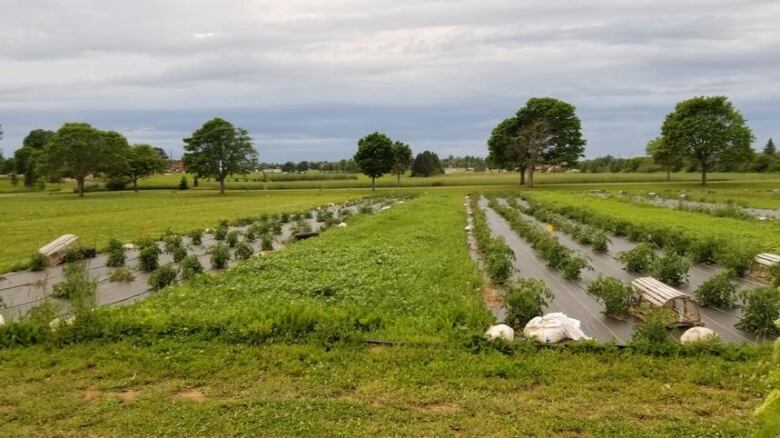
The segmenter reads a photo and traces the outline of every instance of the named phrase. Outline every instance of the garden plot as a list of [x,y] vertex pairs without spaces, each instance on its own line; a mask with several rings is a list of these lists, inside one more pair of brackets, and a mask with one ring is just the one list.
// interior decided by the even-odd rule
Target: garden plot
[[[514,265],[516,272],[519,276],[535,278],[543,281],[552,289],[555,295],[552,303],[547,307],[550,312],[562,312],[573,318],[580,320],[582,324],[582,329],[586,335],[605,342],[612,341],[624,343],[630,339],[632,332],[632,324],[618,321],[609,318],[602,314],[603,305],[585,291],[586,280],[575,281],[565,280],[561,278],[558,272],[548,267],[545,261],[538,256],[530,244],[516,234],[505,219],[488,206],[486,198],[481,198],[479,202],[480,207],[485,211],[489,227],[494,235],[503,237],[516,256]],[[586,270],[582,275],[588,275]]]
[[[607,253],[599,253],[592,250],[589,246],[579,243],[566,233],[556,230],[554,234],[562,244],[586,256],[594,270],[583,272],[583,280],[589,283],[597,278],[599,274],[617,278],[623,281],[630,281],[646,275],[632,273],[625,270],[622,263],[615,258],[617,254],[634,248],[637,244],[621,237],[610,236],[609,249]],[[752,334],[737,329],[733,326],[738,322],[740,313],[738,309],[726,310],[717,309],[701,306],[702,318],[706,326],[718,332],[723,339],[730,341],[745,341],[754,342],[756,338]],[[690,266],[688,282],[675,288],[691,296],[698,286],[720,271],[717,267],[698,264]],[[519,212],[525,220],[535,223],[542,228],[546,228],[546,224],[529,215]],[[739,284],[744,287],[756,287],[757,285],[753,280],[745,279],[739,279]]]
[[729,204],[721,204],[682,199],[673,199],[651,196],[629,195],[625,198],[635,202],[642,202],[657,206],[673,209],[678,209],[698,211],[717,216],[742,215],[762,220],[773,219],[780,219],[780,210],[748,207],[741,207]]
[[[48,298],[54,299],[67,306],[67,300],[51,297],[54,286],[64,279],[64,264],[46,269],[40,272],[23,271],[14,273],[5,274],[0,282],[0,313],[6,321],[20,320],[31,310]],[[151,273],[134,267],[139,259],[139,250],[133,249],[126,252],[126,266],[131,269],[134,278],[129,281],[111,282],[108,277],[117,269],[107,265],[108,254],[99,254],[93,258],[85,260],[89,276],[98,281],[96,296],[96,305],[126,305],[147,297],[154,291],[148,284]],[[189,236],[182,236],[183,246],[188,249],[188,255],[193,255],[197,257],[205,272],[216,271],[211,265],[210,249],[219,243],[212,234],[204,234],[200,245],[193,245]],[[283,249],[286,242],[291,238],[295,224],[289,221],[283,225],[280,233],[274,236],[273,250]],[[163,242],[156,242],[157,246],[161,249],[159,264],[173,262],[173,256],[163,250]],[[326,209],[332,213],[346,207],[354,214],[360,211],[360,204],[347,206],[332,206]],[[313,214],[313,218],[305,219],[314,231],[318,231],[322,226]],[[261,252],[261,243],[259,238],[252,242],[247,242],[256,254]],[[372,211],[380,211],[388,206],[383,203],[372,204],[369,200]],[[235,226],[227,229],[243,233],[250,227],[246,226]],[[239,261],[232,257],[228,262],[228,268],[236,265]]]

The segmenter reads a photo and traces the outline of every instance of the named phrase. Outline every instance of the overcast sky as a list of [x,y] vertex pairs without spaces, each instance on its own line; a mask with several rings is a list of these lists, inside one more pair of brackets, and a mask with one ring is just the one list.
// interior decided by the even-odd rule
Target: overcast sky
[[575,104],[588,142],[586,155],[640,155],[648,139],[657,136],[662,119],[679,100],[698,95],[726,95],[745,114],[761,148],[769,136],[780,138],[780,0],[466,1],[338,0],[231,1],[201,0],[0,0],[0,121],[6,134],[0,145],[7,158],[33,128],[55,129],[66,121],[86,121],[98,127],[123,132],[131,142],[147,142],[180,155],[182,139],[211,117],[220,116],[250,131],[264,161],[339,159],[353,155],[357,138],[377,130],[411,144],[416,153],[428,148],[444,155],[487,155],[485,142],[494,124],[516,112],[530,96],[553,96]]

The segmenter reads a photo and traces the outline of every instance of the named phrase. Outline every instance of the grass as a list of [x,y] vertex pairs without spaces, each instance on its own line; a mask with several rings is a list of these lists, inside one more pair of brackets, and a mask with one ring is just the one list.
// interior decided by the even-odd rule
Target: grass
[[145,236],[158,236],[169,227],[178,232],[186,232],[195,228],[214,227],[219,220],[301,210],[332,202],[336,203],[366,195],[367,191],[245,192],[230,192],[223,197],[212,191],[146,191],[141,193],[123,192],[108,192],[90,193],[81,199],[65,194],[27,193],[0,196],[0,268],[0,272],[5,272],[29,260],[29,256],[40,247],[65,233],[76,234],[84,245],[104,248],[111,237],[125,241]]

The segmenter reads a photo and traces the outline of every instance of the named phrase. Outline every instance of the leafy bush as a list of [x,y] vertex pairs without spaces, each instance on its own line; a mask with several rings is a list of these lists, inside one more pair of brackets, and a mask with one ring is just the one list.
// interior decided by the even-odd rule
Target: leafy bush
[[225,240],[226,237],[229,231],[227,225],[221,224],[214,230],[214,236],[215,240],[220,241]]
[[193,255],[189,255],[182,260],[180,265],[181,267],[181,274],[182,280],[189,281],[197,275],[203,273],[203,268],[198,258]]
[[672,286],[676,286],[687,281],[690,262],[685,258],[672,251],[667,251],[664,256],[656,259],[652,265],[652,272],[656,279]]
[[272,251],[273,249],[273,243],[274,239],[272,235],[268,234],[264,234],[261,239],[261,250],[264,251]]
[[292,234],[308,233],[312,231],[312,227],[309,221],[304,218],[299,218],[293,225],[291,229]]
[[49,261],[47,257],[39,252],[36,252],[32,254],[29,266],[30,270],[35,272],[45,270],[48,266]]
[[507,310],[506,323],[511,326],[517,329],[522,329],[532,318],[543,315],[543,309],[553,297],[552,291],[540,280],[531,278],[524,278],[509,287],[505,295],[504,306]]
[[490,242],[484,253],[488,274],[492,282],[496,284],[502,285],[510,278],[513,271],[513,261],[515,257],[514,253],[506,244],[503,238],[491,238]]
[[728,270],[724,270],[706,281],[699,286],[694,293],[697,298],[701,301],[703,305],[716,308],[730,308],[734,306],[736,302],[736,298],[737,290],[735,286],[731,281],[734,275],[732,271]]
[[590,239],[591,246],[595,252],[600,253],[607,253],[608,249],[609,240],[607,236],[604,232],[599,230],[594,232]]
[[158,267],[151,275],[148,280],[148,284],[155,290],[160,290],[168,286],[176,283],[178,274],[177,270],[172,263],[167,263]]
[[176,264],[180,262],[186,257],[188,253],[187,249],[183,246],[178,246],[173,249],[172,254],[173,260]]
[[741,293],[745,306],[743,310],[742,320],[736,326],[737,328],[755,333],[760,336],[771,336],[780,334],[780,328],[774,323],[780,316],[780,288],[766,287],[765,288],[747,289],[742,291]]
[[159,262],[160,249],[155,245],[151,245],[142,248],[139,255],[139,268],[144,271],[149,272],[155,271],[158,268]]
[[181,236],[173,234],[165,236],[163,240],[165,249],[167,253],[172,253],[175,249],[183,246],[183,241]]
[[62,260],[66,263],[72,263],[84,260],[85,256],[82,248],[78,247],[71,247],[66,250],[63,255]]
[[247,260],[253,255],[254,251],[252,247],[247,243],[243,242],[239,242],[235,247],[234,253],[236,260]]
[[108,278],[110,282],[125,282],[134,281],[135,277],[132,271],[125,267],[121,267],[114,270],[110,273]]
[[234,248],[239,241],[240,233],[240,232],[236,230],[229,231],[225,238],[225,242],[230,248]]
[[363,204],[359,209],[359,213],[364,214],[372,214],[374,211],[373,206],[370,204]]
[[605,305],[605,314],[613,318],[620,319],[627,317],[629,315],[630,301],[633,291],[631,285],[613,277],[605,277],[600,276],[588,286],[587,290]]
[[562,268],[562,277],[568,280],[577,281],[581,279],[581,273],[582,269],[590,268],[588,262],[584,259],[580,257],[569,257],[565,262]]
[[669,309],[657,307],[644,306],[641,310],[642,320],[634,327],[634,331],[629,345],[633,348],[643,352],[652,353],[668,354],[679,349],[679,344],[675,338],[669,333],[668,326],[674,322],[675,318],[673,312]]
[[201,229],[196,229],[191,231],[188,235],[190,238],[190,244],[193,245],[201,245],[202,243],[203,230]]
[[618,259],[623,262],[625,267],[629,272],[640,273],[644,273],[649,271],[656,258],[653,247],[647,243],[640,243],[631,250],[622,252],[618,255]]
[[729,245],[724,245],[715,250],[716,257],[724,268],[731,269],[738,277],[744,277],[749,271],[754,261],[757,251],[753,248],[746,247],[738,244],[733,244]]
[[187,190],[189,189],[188,182],[187,178],[184,176],[183,175],[179,183],[178,189],[181,190]]
[[65,280],[53,286],[52,296],[71,300],[74,309],[84,309],[93,307],[95,302],[95,295],[97,288],[97,282],[91,279],[88,273],[85,263],[70,263],[64,267]]
[[249,226],[245,232],[244,231],[243,240],[246,242],[254,242],[257,238],[257,234],[254,228],[250,226],[250,228]]
[[122,242],[116,239],[110,239],[108,244],[107,251],[108,255],[106,265],[110,267],[117,267],[124,266],[126,259],[125,253]]
[[224,269],[230,259],[230,251],[227,245],[219,243],[211,248],[211,258],[210,258],[212,269]]

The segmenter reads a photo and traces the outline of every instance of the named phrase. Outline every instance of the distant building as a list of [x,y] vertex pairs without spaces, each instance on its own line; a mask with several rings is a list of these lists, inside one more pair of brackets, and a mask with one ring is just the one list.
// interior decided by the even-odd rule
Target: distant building
[[168,163],[168,172],[171,173],[184,173],[186,170],[185,166],[182,160],[169,160]]

